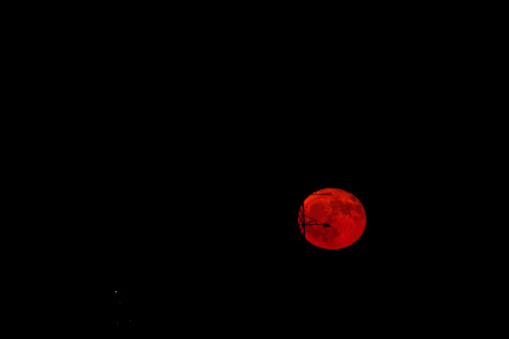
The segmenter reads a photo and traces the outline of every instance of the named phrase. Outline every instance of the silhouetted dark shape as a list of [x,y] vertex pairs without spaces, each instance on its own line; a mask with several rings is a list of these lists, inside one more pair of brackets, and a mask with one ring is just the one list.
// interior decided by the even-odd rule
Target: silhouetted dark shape
[[[305,236],[305,227],[308,226],[322,226],[325,228],[330,228],[330,225],[324,222],[314,218],[305,215],[305,213],[304,202],[303,202],[299,211],[299,214],[298,221],[301,226],[301,230],[303,235]],[[313,193],[310,195],[331,195],[331,193]],[[306,218],[310,219],[311,223],[306,223]]]

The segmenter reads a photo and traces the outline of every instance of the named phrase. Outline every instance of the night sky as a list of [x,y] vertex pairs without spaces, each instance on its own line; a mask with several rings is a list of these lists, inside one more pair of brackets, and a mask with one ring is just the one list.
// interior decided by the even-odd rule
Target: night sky
[[[98,107],[113,115],[99,117],[82,148],[86,160],[81,161],[84,207],[92,226],[88,233],[100,263],[100,284],[104,289],[104,326],[138,328],[184,326],[192,333],[202,327],[213,333],[242,335],[309,331],[314,336],[324,333],[338,335],[337,328],[359,331],[379,329],[392,333],[405,327],[426,328],[424,310],[433,307],[435,324],[442,322],[451,306],[464,305],[462,278],[479,259],[478,243],[484,243],[484,220],[475,220],[474,215],[491,215],[482,205],[490,198],[481,195],[487,181],[474,170],[475,163],[488,167],[488,148],[479,148],[475,128],[460,127],[477,123],[448,113],[466,96],[459,86],[451,87],[439,80],[442,69],[437,62],[413,60],[405,47],[406,58],[397,58],[390,53],[400,44],[369,36],[380,44],[364,50],[360,48],[365,40],[359,40],[350,53],[328,49],[330,40],[315,41],[313,49],[305,53],[299,48],[271,54],[273,58],[254,53],[244,63],[239,55],[231,73],[222,73],[223,68],[189,61],[193,66],[175,86],[164,87],[160,82],[103,91]],[[329,251],[314,247],[301,236],[297,220],[300,204],[309,194],[326,187],[344,189],[362,201],[367,217],[366,231],[358,241],[345,249]],[[217,73],[205,75],[208,82],[197,82],[203,68]],[[142,77],[121,70],[122,79]],[[463,111],[479,106],[479,102],[472,102]]]
[[[102,182],[107,189],[100,198],[109,201],[100,215],[104,221],[105,253],[109,263],[108,284],[111,307],[110,323],[118,321],[137,327],[198,319],[209,326],[225,328],[234,331],[233,325],[220,325],[218,318],[262,332],[284,316],[281,327],[295,325],[305,318],[303,326],[312,328],[321,318],[340,317],[353,326],[369,313],[383,312],[384,305],[409,302],[400,295],[411,289],[423,255],[416,246],[423,246],[423,217],[414,215],[412,188],[402,183],[412,173],[402,173],[387,150],[375,155],[376,146],[359,142],[363,137],[340,132],[340,128],[331,128],[309,136],[314,141],[289,143],[278,149],[276,143],[263,144],[255,140],[230,140],[231,143],[257,143],[243,153],[223,148],[216,144],[206,151],[193,154],[194,159],[187,168],[186,162],[172,157],[168,150],[163,168],[150,164],[146,152],[139,163],[131,152],[110,161],[110,175]],[[297,221],[300,204],[311,193],[326,187],[340,188],[352,193],[363,203],[367,217],[366,231],[358,241],[345,249],[330,251],[316,248],[302,238]],[[123,304],[114,301],[113,290],[119,290],[118,298]],[[168,169],[178,167],[177,172]]]
[[[366,329],[365,323],[388,327],[400,322],[420,326],[422,310],[431,305],[445,305],[436,311],[436,317],[443,320],[448,309],[464,303],[461,280],[471,265],[478,265],[479,252],[472,251],[470,216],[459,212],[466,210],[462,198],[467,191],[456,177],[458,167],[439,150],[421,147],[409,132],[394,135],[386,128],[368,128],[362,117],[354,120],[340,119],[337,125],[365,126],[361,128],[331,127],[322,129],[308,127],[305,143],[295,136],[293,130],[260,136],[259,129],[229,138],[226,129],[222,135],[227,142],[208,142],[182,152],[179,140],[157,146],[152,142],[138,151],[135,147],[117,147],[115,153],[104,158],[99,171],[95,172],[93,210],[105,265],[103,279],[110,312],[104,323],[113,325],[118,319],[132,320],[131,326],[142,328],[180,323],[192,328],[196,320],[215,331],[239,333],[239,327],[263,334],[271,328],[316,331],[316,323],[323,332],[334,333],[335,323],[324,323],[325,319],[340,319],[352,328]],[[297,221],[300,204],[311,193],[326,187],[340,188],[352,193],[363,203],[367,218],[366,230],[358,241],[345,249],[330,251],[316,248],[302,238]],[[115,305],[113,293],[117,289],[123,305]],[[320,124],[331,116],[325,115],[313,121]]]

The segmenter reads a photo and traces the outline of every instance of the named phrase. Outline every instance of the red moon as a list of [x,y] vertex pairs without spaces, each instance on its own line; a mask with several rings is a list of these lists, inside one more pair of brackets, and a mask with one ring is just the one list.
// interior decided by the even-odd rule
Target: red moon
[[308,197],[305,200],[299,211],[299,224],[301,232],[307,241],[318,247],[331,250],[344,248],[349,246],[356,242],[362,235],[366,226],[366,214],[363,206],[359,200],[352,194],[344,190],[333,188],[326,188],[313,193]]

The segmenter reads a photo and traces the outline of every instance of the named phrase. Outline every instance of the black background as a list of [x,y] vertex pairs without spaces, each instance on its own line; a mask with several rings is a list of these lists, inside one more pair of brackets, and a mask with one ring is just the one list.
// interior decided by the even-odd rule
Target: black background
[[[314,115],[312,107],[320,112],[321,106],[291,107],[275,122],[275,112],[269,107],[270,119],[255,114],[242,117],[239,125],[229,124],[197,127],[195,122],[185,125],[170,118],[148,122],[146,127],[134,126],[128,133],[113,127],[106,129],[109,139],[100,143],[85,175],[88,218],[94,224],[90,242],[98,245],[97,256],[106,300],[111,300],[113,288],[121,291],[124,301],[123,319],[130,318],[138,328],[193,322],[197,317],[213,329],[234,331],[240,327],[263,332],[272,327],[315,330],[326,317],[340,317],[356,328],[366,322],[386,324],[392,316],[414,324],[424,308],[437,303],[456,306],[465,302],[463,282],[474,271],[471,265],[484,265],[475,229],[484,222],[476,220],[483,202],[469,197],[484,189],[464,185],[463,176],[470,157],[463,158],[462,149],[448,150],[447,146],[448,131],[441,136],[435,127],[431,139],[429,126],[418,121],[401,126],[398,118],[368,116],[338,99],[321,105],[329,108],[329,114]],[[325,187],[343,188],[358,197],[365,207],[367,218],[366,231],[357,243],[343,250],[327,251],[308,244],[299,233],[297,218],[299,206],[310,193]],[[104,322],[110,324],[120,315],[113,310]],[[333,331],[330,324],[323,324],[321,330]],[[376,111],[379,106],[371,105],[365,110]],[[387,314],[388,305],[397,312]]]
[[[104,154],[107,165],[97,175],[97,219],[107,265],[105,287],[121,290],[125,303],[123,319],[131,318],[138,327],[173,323],[175,318],[190,322],[198,317],[211,326],[223,326],[232,331],[240,325],[262,331],[274,326],[298,328],[304,316],[303,328],[310,327],[328,317],[340,317],[352,324],[381,319],[386,305],[398,308],[402,313],[399,317],[409,316],[402,311],[431,296],[436,297],[437,284],[448,271],[449,239],[453,233],[447,221],[455,205],[449,191],[436,176],[447,175],[447,170],[436,174],[426,169],[440,166],[434,157],[423,155],[413,147],[403,147],[409,140],[394,132],[390,122],[372,127],[361,115],[353,120],[348,112],[307,117],[307,110],[300,109],[289,117],[291,126],[284,135],[280,129],[268,135],[264,130],[271,127],[272,120],[256,120],[253,130],[233,125],[213,129],[214,133],[227,140],[219,142],[205,134],[206,141],[195,140],[187,142],[185,133],[171,143],[156,146],[149,144],[138,153],[122,146]],[[362,201],[367,214],[366,231],[358,242],[343,250],[327,251],[314,247],[303,239],[298,229],[297,215],[300,204],[311,193],[326,186],[348,190]],[[343,111],[338,103],[330,103],[330,110]],[[229,134],[239,128],[248,135]],[[217,321],[225,317],[228,325]],[[173,155],[177,148],[181,157]]]
[[[433,308],[435,325],[447,320],[447,311],[472,301],[464,299],[465,282],[479,275],[477,268],[486,266],[480,248],[487,240],[479,230],[488,214],[483,205],[492,200],[483,194],[493,187],[486,170],[492,167],[492,148],[481,146],[486,132],[477,113],[489,110],[488,92],[471,86],[480,75],[464,71],[466,62],[443,40],[423,41],[424,34],[400,26],[384,31],[358,24],[337,38],[283,25],[277,30],[245,32],[225,27],[224,32],[207,36],[208,30],[173,32],[171,36],[121,34],[94,42],[94,48],[70,47],[64,60],[73,71],[59,80],[64,87],[69,78],[80,79],[80,85],[58,93],[60,108],[78,113],[66,123],[67,142],[54,141],[66,156],[58,174],[67,181],[63,196],[79,196],[67,213],[78,225],[79,233],[68,246],[80,249],[81,262],[89,268],[95,285],[103,289],[102,302],[91,311],[102,325],[113,327],[116,322],[141,329],[187,325],[189,331],[195,330],[197,322],[212,333],[266,332],[270,330],[336,333],[338,323],[349,329],[393,328],[396,323],[423,329],[424,309]],[[326,187],[341,188],[353,194],[363,203],[368,218],[365,233],[353,246],[337,251],[320,250],[303,240],[297,224],[298,207],[309,194]],[[115,289],[123,303],[120,307],[112,294]]]
[[[388,304],[397,304],[402,317],[409,315],[402,310],[431,295],[446,269],[444,258],[453,232],[447,218],[454,219],[456,178],[440,145],[434,145],[420,117],[404,124],[401,120],[407,119],[381,104],[383,95],[373,96],[368,91],[348,100],[339,90],[327,100],[323,98],[321,89],[305,87],[298,91],[305,98],[296,103],[284,98],[252,98],[258,108],[242,110],[248,99],[228,93],[221,100],[237,103],[226,111],[203,104],[186,114],[169,103],[167,108],[172,112],[150,120],[143,117],[148,108],[122,116],[121,121],[131,118],[126,127],[114,119],[106,124],[101,138],[93,140],[95,150],[85,175],[88,206],[97,236],[92,241],[100,244],[100,262],[109,301],[113,289],[121,291],[124,301],[123,319],[131,318],[138,327],[170,324],[179,319],[189,321],[198,317],[207,323],[232,330],[240,325],[260,331],[275,326],[298,328],[303,316],[311,328],[328,317],[338,317],[361,323],[371,314],[378,320]],[[360,199],[367,213],[366,231],[360,240],[348,248],[336,251],[325,251],[308,244],[299,233],[297,215],[300,204],[311,193],[326,186],[347,190]],[[257,87],[267,86],[267,82],[254,82]],[[372,102],[359,109],[357,102]],[[120,315],[112,311],[110,322]]]
[[[221,335],[346,335],[345,331],[399,334],[435,333],[445,327],[451,331],[494,328],[493,311],[498,308],[504,252],[505,133],[500,109],[504,77],[501,28],[491,9],[487,15],[467,6],[448,8],[313,8],[303,5],[239,8],[144,9],[126,4],[112,8],[49,9],[58,21],[34,7],[23,9],[22,19],[7,27],[13,48],[6,48],[14,75],[5,89],[22,124],[4,125],[15,136],[7,138],[5,148],[16,156],[4,162],[20,176],[5,179],[16,187],[16,227],[29,250],[25,254],[32,267],[16,264],[27,289],[22,318],[31,323],[49,314],[51,325],[122,328]],[[298,232],[298,207],[309,194],[328,186],[351,191],[364,205],[367,216],[366,231],[356,244],[342,250],[326,252],[307,243]],[[54,307],[58,295],[64,296],[63,307]],[[63,317],[48,312],[48,306],[63,313]]]

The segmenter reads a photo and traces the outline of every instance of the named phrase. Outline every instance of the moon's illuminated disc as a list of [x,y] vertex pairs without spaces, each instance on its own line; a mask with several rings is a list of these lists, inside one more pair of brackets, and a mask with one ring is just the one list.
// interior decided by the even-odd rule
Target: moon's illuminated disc
[[363,206],[359,200],[352,194],[344,190],[333,188],[326,188],[313,193],[305,199],[303,204],[304,208],[304,217],[302,217],[302,205],[299,213],[299,217],[298,221],[301,232],[305,235],[305,239],[315,246],[326,249],[339,249],[347,247],[356,242],[362,235],[366,226],[366,214]]

